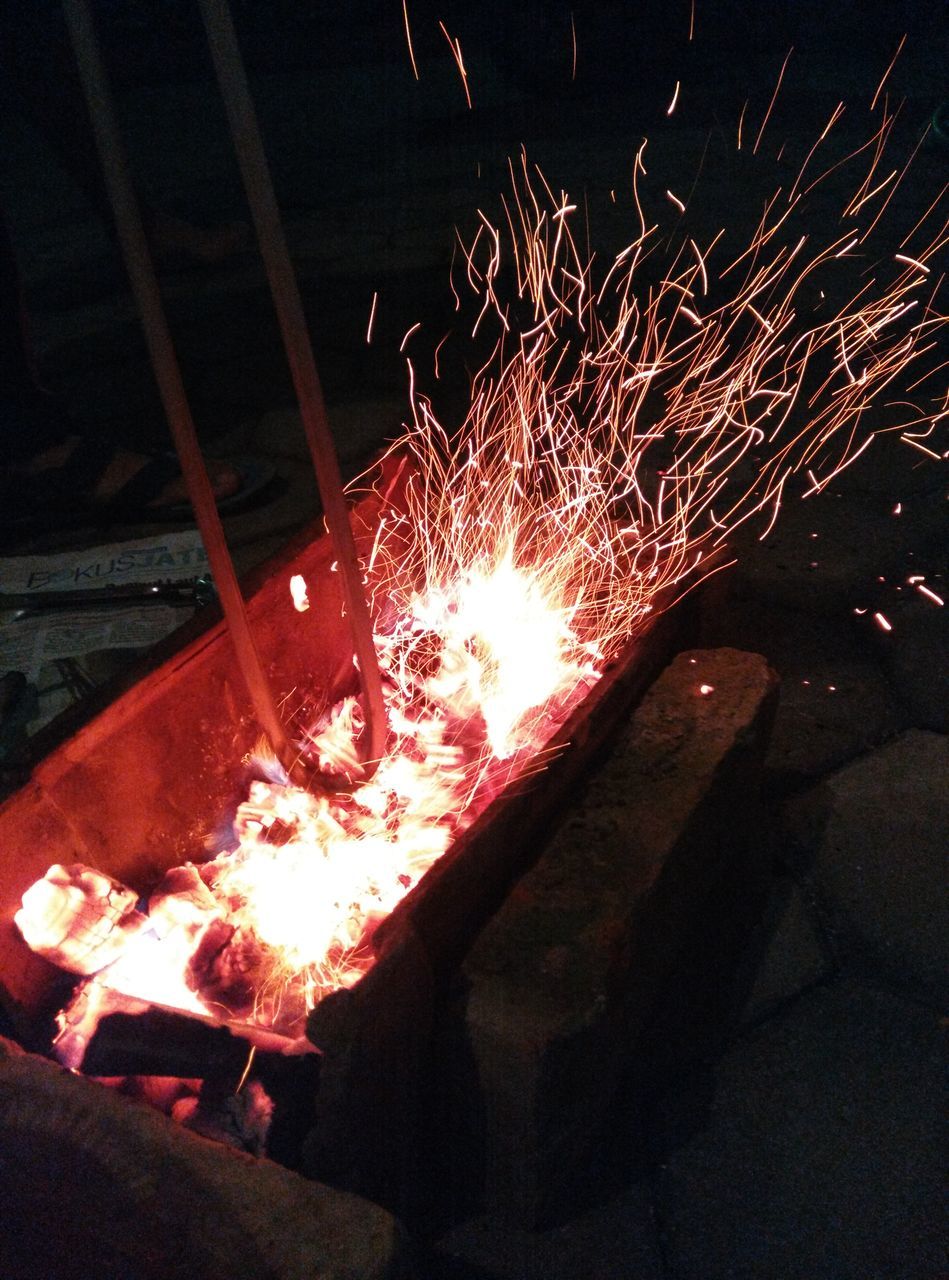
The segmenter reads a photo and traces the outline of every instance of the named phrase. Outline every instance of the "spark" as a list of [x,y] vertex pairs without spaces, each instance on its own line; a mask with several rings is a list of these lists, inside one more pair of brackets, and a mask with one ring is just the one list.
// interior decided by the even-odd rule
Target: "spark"
[[683,213],[685,212],[685,204],[673,193],[667,189],[665,193],[668,199]]
[[703,682],[699,687],[699,694],[704,697],[710,695],[714,690],[714,686]]
[[666,116],[671,116],[675,109],[678,100],[680,89],[680,82],[676,81],[675,87],[673,95],[669,105],[666,111]]
[[758,132],[752,152],[756,156],[767,124],[776,101],[787,66],[793,51],[793,46],[784,58],[772,96]]
[[736,150],[740,152],[742,148],[742,140],[743,124],[746,111],[750,101],[746,99],[742,107],[739,117],[737,132],[737,139]]
[[234,1089],[235,1096],[240,1093],[249,1075],[256,1056],[256,1045],[251,1045],[245,1065],[237,1084]]
[[920,583],[916,585],[918,591],[939,606],[944,606],[944,600],[928,587]]
[[571,40],[572,51],[571,72],[571,80],[576,81],[577,59],[577,40],[574,11],[571,9],[570,14]]
[[442,348],[450,335],[446,334],[442,338],[437,345],[433,357],[434,375],[437,381],[439,377],[439,355]]
[[894,255],[895,260],[914,266],[925,274],[929,274],[930,269],[927,265],[908,255],[898,253]]
[[376,313],[378,298],[378,291],[374,291],[373,295],[368,323],[367,327],[366,340],[367,345],[371,343],[373,327]]
[[400,353],[404,353],[406,345],[413,334],[421,328],[421,322],[415,322],[406,332],[403,337],[399,347]]
[[414,76],[417,82],[420,78],[415,58],[408,12],[407,0],[403,0],[403,15],[407,46]]
[[907,38],[905,32],[900,41],[896,51],[891,61],[883,75],[878,85],[871,102],[870,109],[871,113],[875,110],[876,104],[884,85],[901,53]]
[[472,101],[460,43],[457,37],[453,39],[449,34],[443,22],[439,20],[439,26],[450,48],[461,78],[466,99],[469,110],[472,110]]
[[890,632],[893,630],[892,625],[882,612],[874,612],[873,617],[879,627],[886,632]]
[[915,448],[920,452],[932,459],[936,461],[941,461],[942,459],[939,453],[925,446],[917,439],[910,435],[903,433],[900,437],[901,441]]

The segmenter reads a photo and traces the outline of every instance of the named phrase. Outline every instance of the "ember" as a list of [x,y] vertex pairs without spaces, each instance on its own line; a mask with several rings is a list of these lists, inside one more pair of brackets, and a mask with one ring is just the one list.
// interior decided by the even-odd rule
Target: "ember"
[[[857,170],[844,233],[823,245],[790,227],[821,178],[810,175],[840,113],[836,111],[793,185],[768,201],[753,239],[736,255],[725,255],[721,234],[705,247],[684,238],[655,271],[661,229],[650,225],[639,196],[645,146],[636,155],[632,178],[639,235],[603,269],[572,234],[578,207],[520,159],[503,227],[486,219],[462,258],[475,305],[473,336],[496,330],[491,356],[473,376],[468,416],[457,431],[441,425],[410,361],[411,421],[387,460],[407,473],[404,508],[382,519],[366,570],[373,593],[376,647],[387,684],[388,744],[371,780],[358,782],[361,706],[349,697],[299,733],[299,750],[342,788],[314,795],[291,786],[281,766],[261,761],[226,846],[204,865],[175,868],[141,909],[135,893],[85,868],[55,868],[26,894],[17,922],[30,946],[106,989],[300,1035],[308,1006],[366,972],[370,932],[504,785],[536,768],[556,727],[626,642],[644,628],[660,594],[687,588],[716,568],[731,533],[755,516],[769,529],[796,482],[805,498],[821,491],[871,444],[874,432],[862,426],[867,407],[934,346],[941,325],[927,263],[946,244],[946,228],[927,235],[928,210],[891,263],[880,263],[868,283],[860,256],[894,186],[876,177],[892,123],[886,109],[870,143],[847,160]],[[888,428],[927,453],[946,407],[902,400]],[[308,609],[306,583],[296,577],[290,585],[297,610]]]

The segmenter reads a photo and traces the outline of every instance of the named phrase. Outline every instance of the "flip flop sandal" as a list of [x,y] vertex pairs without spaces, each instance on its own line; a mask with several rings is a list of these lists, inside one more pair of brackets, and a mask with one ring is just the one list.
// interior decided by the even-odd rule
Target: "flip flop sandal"
[[[62,466],[48,468],[33,474],[9,472],[0,488],[0,527],[7,532],[50,532],[87,526],[95,527],[119,523],[186,523],[194,519],[189,502],[150,506],[168,482],[181,474],[177,458],[172,452],[157,452],[107,500],[93,497],[96,484],[117,452],[116,445],[83,439]],[[228,464],[238,475],[241,483],[235,493],[217,501],[221,515],[241,510],[261,500],[276,476],[274,467],[263,460],[242,457],[228,460]]]
[[[179,459],[172,453],[163,453],[154,456],[111,498],[105,502],[93,501],[90,505],[94,511],[99,511],[111,523],[122,521],[165,523],[193,522],[194,518],[190,502],[151,504],[167,483],[180,475]],[[276,471],[272,464],[258,458],[230,457],[225,462],[239,476],[240,484],[235,493],[217,499],[216,505],[221,516],[238,512],[257,504],[271,487],[276,477]]]

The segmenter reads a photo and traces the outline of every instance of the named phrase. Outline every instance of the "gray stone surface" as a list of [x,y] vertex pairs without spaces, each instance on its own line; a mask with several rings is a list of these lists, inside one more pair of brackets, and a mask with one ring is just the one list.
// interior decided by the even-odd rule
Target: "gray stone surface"
[[495,1222],[481,1218],[464,1223],[440,1238],[424,1274],[427,1280],[473,1280],[488,1276],[495,1280],[602,1280],[606,1277],[641,1280],[668,1280],[661,1254],[650,1185],[636,1182],[631,1188],[602,1205],[572,1219],[568,1224],[542,1232],[499,1228]]
[[[602,1137],[620,1080],[649,1013],[716,878],[746,856],[761,756],[773,708],[776,680],[761,657],[727,649],[680,654],[650,690],[615,750],[595,775],[534,868],[516,886],[464,962],[463,1037],[473,1081],[463,1107],[480,1115],[485,1204],[489,1211],[531,1225],[555,1212]],[[465,1070],[459,1058],[447,1068],[457,1074]]]
[[798,502],[788,495],[774,529],[761,541],[749,525],[733,543],[741,556],[736,574],[743,590],[758,600],[832,617],[865,606],[881,592],[880,579],[902,583],[929,548],[944,548],[946,521],[940,494],[939,464],[926,460],[891,436],[879,436],[849,473],[844,473],[825,493]]
[[91,1276],[163,1280],[200,1276],[212,1280],[313,1280],[391,1280],[408,1275],[404,1237],[396,1221],[376,1205],[304,1179],[269,1161],[259,1160],[190,1133],[156,1111],[0,1040],[0,1185],[3,1207],[0,1271],[12,1280],[67,1280]]
[[764,943],[751,988],[741,1013],[741,1023],[753,1024],[763,1020],[828,975],[832,966],[832,958],[825,944],[814,909],[797,883],[789,875],[776,878],[768,910],[760,928]]
[[833,618],[800,609],[743,598],[741,576],[737,574],[716,583],[703,607],[702,633],[704,643],[745,646],[763,654],[782,679],[778,709],[766,759],[767,771],[781,787],[796,786],[817,778],[893,736],[902,726],[898,702],[887,680],[880,657],[868,637],[868,629],[841,607]]
[[670,1158],[660,1177],[657,1207],[665,1233],[666,1276],[671,1280],[930,1280],[944,1273],[945,1257],[939,1205],[944,1179],[938,1119],[942,1106],[940,1035],[935,1015],[912,1003],[847,982],[811,991],[785,1015],[738,1041],[717,1067],[715,1096],[706,1128]]
[[788,806],[787,824],[796,852],[830,911],[844,951],[900,982],[912,984],[931,994],[946,991],[949,909],[945,889],[945,860],[949,830],[949,737],[912,729],[885,746],[833,774]]
[[[902,705],[904,718],[913,727],[949,733],[949,609],[915,593],[915,598],[907,591],[908,598],[898,601],[886,614],[894,629],[889,633],[877,630],[875,637],[883,662]],[[930,588],[943,600],[949,599],[948,575],[928,575]]]

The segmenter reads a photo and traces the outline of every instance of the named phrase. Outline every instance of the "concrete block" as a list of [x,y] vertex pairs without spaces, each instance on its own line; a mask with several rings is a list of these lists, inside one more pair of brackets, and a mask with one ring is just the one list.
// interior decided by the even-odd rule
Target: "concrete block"
[[457,1103],[451,1126],[474,1144],[466,1168],[478,1167],[485,1209],[530,1225],[550,1219],[571,1180],[582,1177],[608,1128],[610,1108],[644,1029],[712,884],[747,850],[755,813],[756,785],[776,695],[776,680],[763,658],[728,649],[680,654],[652,687],[610,757],[590,781],[533,869],[523,876],[464,962],[452,1063]]
[[431,1274],[441,1280],[535,1280],[616,1280],[630,1276],[638,1280],[666,1280],[649,1182],[639,1181],[602,1205],[581,1214],[568,1223],[541,1232],[506,1228],[486,1218],[474,1219],[452,1229],[438,1241],[434,1251],[435,1265]]
[[275,1164],[243,1154],[186,1131],[156,1111],[0,1040],[0,1199],[3,1205],[0,1273],[23,1280],[79,1280],[88,1276],[164,1280],[201,1276],[205,1280],[312,1280],[391,1280],[409,1275],[404,1238],[397,1221],[376,1205],[307,1180]]
[[766,771],[781,787],[794,787],[816,779],[893,736],[902,726],[897,703],[868,633],[878,629],[841,609],[834,619],[807,611],[736,598],[738,585],[723,576],[703,602],[702,639],[708,645],[739,644],[764,655],[781,679],[781,696],[766,759]]
[[796,882],[785,875],[776,881],[766,917],[762,922],[763,948],[741,1017],[743,1024],[755,1024],[772,1015],[793,999],[828,975],[832,967],[832,959],[821,935],[820,927],[813,908]]
[[[949,729],[949,610],[915,594],[911,597],[907,587],[903,598],[887,609],[886,615],[893,628],[891,633],[874,628],[876,643],[901,703],[906,723],[913,727],[946,733]],[[947,594],[946,578],[929,576],[930,588],[945,598]]]
[[737,576],[744,591],[751,598],[835,617],[867,602],[881,580],[902,582],[928,547],[945,547],[945,515],[937,468],[931,465],[913,469],[913,450],[886,436],[878,437],[850,471],[844,472],[827,491],[806,501],[786,501],[778,521],[765,539],[758,540],[759,530],[747,526],[732,543],[738,557]]
[[944,1105],[944,1068],[938,1017],[911,1001],[844,981],[810,991],[784,1013],[739,1040],[717,1067],[715,1094],[705,1128],[666,1160],[657,1183],[657,1213],[665,1229],[663,1253],[668,1275],[684,1280],[927,1280],[945,1273],[943,1220],[944,1155],[938,1116]]
[[911,730],[837,772],[788,806],[787,825],[802,868],[808,871],[830,913],[845,954],[896,981],[931,995],[945,994],[948,968],[949,911],[945,893],[946,834],[949,828],[949,736],[918,730]]

